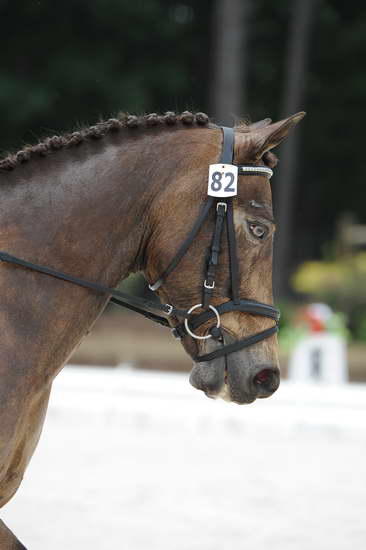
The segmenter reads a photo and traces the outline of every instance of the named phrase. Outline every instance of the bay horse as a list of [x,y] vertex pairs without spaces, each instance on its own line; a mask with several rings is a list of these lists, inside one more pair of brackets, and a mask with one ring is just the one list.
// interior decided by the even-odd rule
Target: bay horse
[[[161,299],[176,313],[193,305],[202,306],[202,281],[208,265],[208,277],[216,270],[215,243],[220,245],[218,234],[224,232],[222,219],[231,204],[231,223],[225,231],[235,233],[236,265],[229,246],[221,246],[220,260],[214,283],[205,283],[210,302],[206,310],[214,313],[206,317],[194,328],[183,319],[189,333],[181,334],[183,347],[196,360],[190,378],[191,384],[211,397],[219,396],[237,403],[250,403],[257,398],[270,396],[279,386],[279,368],[273,315],[266,316],[262,309],[272,302],[272,242],[274,231],[270,185],[260,169],[267,173],[276,165],[276,157],[270,152],[305,115],[300,113],[273,124],[267,119],[251,125],[239,124],[230,135],[232,164],[255,168],[253,173],[242,172],[236,194],[230,202],[217,200],[217,208],[207,209],[204,220],[188,244],[186,253],[179,258],[179,266],[162,279],[160,275],[181,248],[183,240],[193,229],[207,198],[207,168],[223,159],[223,133],[205,114],[185,112],[179,115],[170,112],[143,116],[123,115],[66,135],[52,137],[0,160],[0,250],[37,265],[41,265],[112,288],[132,272],[142,271]],[[3,257],[0,266],[1,311],[0,406],[0,507],[4,506],[17,490],[39,439],[53,381],[76,347],[88,333],[110,298],[108,293],[97,292],[7,261]],[[25,548],[0,520],[0,550]],[[236,301],[239,306],[223,310],[234,281],[229,266],[236,269],[236,289],[245,299]],[[167,323],[174,329],[183,324],[172,314]],[[255,342],[252,335],[260,330],[269,336]],[[216,339],[207,337],[221,323],[220,334]],[[218,354],[223,345],[232,351]],[[250,343],[235,349],[238,341]]]

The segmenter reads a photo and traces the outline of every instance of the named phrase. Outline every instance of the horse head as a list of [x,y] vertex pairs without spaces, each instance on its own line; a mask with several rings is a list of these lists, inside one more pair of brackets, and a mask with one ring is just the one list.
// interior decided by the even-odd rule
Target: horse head
[[[304,117],[303,112],[273,124],[269,118],[252,125],[240,125],[235,128],[233,147],[233,164],[255,168],[253,173],[239,177],[237,194],[232,200],[232,227],[234,235],[237,261],[237,291],[243,303],[250,302],[243,309],[239,306],[230,308],[225,312],[223,307],[233,292],[232,262],[229,239],[225,239],[225,231],[230,232],[229,226],[224,230],[214,284],[210,291],[210,308],[216,313],[220,310],[224,314],[210,316],[192,330],[191,320],[204,310],[202,292],[214,234],[217,229],[216,209],[212,208],[189,243],[189,247],[179,260],[179,264],[153,287],[163,301],[186,310],[196,305],[195,310],[186,322],[186,331],[178,331],[184,348],[195,361],[190,379],[192,385],[210,397],[219,397],[241,404],[272,395],[280,384],[280,375],[274,313],[266,317],[264,304],[272,305],[272,254],[275,226],[273,218],[271,190],[268,179],[257,168],[274,168],[277,160],[271,152],[287,135],[290,129]],[[222,133],[219,128],[209,127],[204,138],[202,130],[192,130],[179,140],[180,154],[179,161],[170,181],[155,202],[152,213],[146,276],[149,281],[156,281],[179,251],[183,240],[193,229],[207,198],[207,166],[218,162],[223,148]],[[220,331],[217,338],[210,338],[212,331],[219,323]],[[171,326],[181,329],[183,324],[176,318]],[[267,335],[262,338],[251,338],[259,334]],[[239,342],[246,342],[241,348]],[[224,346],[227,351],[220,352]]]

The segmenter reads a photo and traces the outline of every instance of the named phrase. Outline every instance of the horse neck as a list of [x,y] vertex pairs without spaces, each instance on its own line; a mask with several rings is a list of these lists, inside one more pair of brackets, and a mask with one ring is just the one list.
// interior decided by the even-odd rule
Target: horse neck
[[[169,148],[169,133],[162,132],[153,137],[147,134],[123,140],[123,135],[117,138],[81,146],[76,150],[61,151],[17,169],[3,180],[0,210],[0,249],[33,262],[38,263],[112,287],[130,271],[139,267],[148,235],[149,210],[164,181],[157,160],[160,150],[167,152]],[[4,298],[2,312],[5,334],[16,334],[16,338],[7,341],[9,357],[20,350],[19,344],[27,340],[27,352],[23,358],[28,364],[33,348],[40,349],[41,342],[47,342],[48,350],[43,349],[43,366],[38,365],[42,370],[46,367],[52,376],[64,362],[88,330],[107,302],[107,298],[71,284],[9,265],[0,264],[0,293]],[[2,357],[6,361],[6,348]],[[19,328],[19,317],[23,322]]]
[[2,185],[2,199],[0,207],[0,249],[39,263],[46,262],[53,267],[65,271],[71,268],[78,276],[101,277],[104,284],[115,284],[136,267],[147,227],[148,212],[157,189],[153,179],[148,174],[149,155],[145,153],[147,137],[142,136],[138,139],[113,141],[106,139],[104,144],[85,144],[78,150],[60,151],[44,160],[34,161],[34,166],[21,167],[8,177],[6,183]]

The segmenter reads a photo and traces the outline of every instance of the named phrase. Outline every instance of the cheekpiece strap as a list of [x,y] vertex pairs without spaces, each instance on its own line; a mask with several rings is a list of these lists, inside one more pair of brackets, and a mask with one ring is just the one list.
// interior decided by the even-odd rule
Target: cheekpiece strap
[[221,127],[223,134],[223,142],[221,155],[219,163],[226,164],[233,164],[234,146],[234,142],[235,136],[233,128],[225,127]]

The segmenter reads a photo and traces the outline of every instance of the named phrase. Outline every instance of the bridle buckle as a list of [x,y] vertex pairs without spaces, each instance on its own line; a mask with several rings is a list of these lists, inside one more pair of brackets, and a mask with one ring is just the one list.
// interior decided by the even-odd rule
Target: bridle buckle
[[211,290],[215,288],[215,281],[213,281],[211,285],[207,284],[207,280],[205,278],[204,284],[203,286],[207,289]]
[[217,202],[216,207],[216,211],[218,211],[220,206],[223,206],[225,210],[225,214],[227,211],[227,203],[225,202]]
[[154,284],[148,284],[149,289],[154,292],[155,291],[158,289],[159,289],[163,282],[162,279],[158,279]]
[[173,306],[169,304],[165,304],[165,308],[168,308],[168,311],[165,310],[165,312],[169,317],[173,311],[174,307]]

